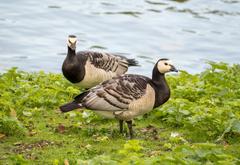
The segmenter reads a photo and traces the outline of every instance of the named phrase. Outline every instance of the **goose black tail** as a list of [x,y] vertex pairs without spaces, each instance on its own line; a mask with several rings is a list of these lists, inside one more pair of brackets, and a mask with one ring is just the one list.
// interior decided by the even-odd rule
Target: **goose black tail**
[[63,112],[63,113],[71,111],[75,109],[81,108],[81,107],[77,102],[73,101],[73,102],[68,103],[61,106],[60,107],[61,112]]
[[129,66],[139,66],[138,61],[137,61],[134,59],[127,59],[128,65]]

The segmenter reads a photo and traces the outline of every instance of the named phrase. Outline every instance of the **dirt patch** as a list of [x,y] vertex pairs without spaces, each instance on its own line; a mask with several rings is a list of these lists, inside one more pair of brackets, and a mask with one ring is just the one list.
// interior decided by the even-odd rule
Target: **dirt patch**
[[19,154],[28,152],[34,149],[42,149],[48,146],[54,145],[58,145],[54,142],[53,142],[45,140],[40,140],[42,141],[38,141],[33,143],[28,144],[24,143],[15,143],[15,146],[17,146],[14,150],[13,148],[13,152],[17,153]]
[[157,128],[152,125],[148,125],[147,127],[141,129],[140,132],[142,132],[145,136],[149,137],[154,140],[158,140],[159,139],[158,132]]

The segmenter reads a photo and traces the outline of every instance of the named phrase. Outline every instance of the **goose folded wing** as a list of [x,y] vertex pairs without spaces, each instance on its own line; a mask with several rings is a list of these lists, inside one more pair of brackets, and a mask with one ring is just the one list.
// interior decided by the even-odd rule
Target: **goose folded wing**
[[128,59],[121,56],[111,54],[107,53],[93,52],[88,52],[88,56],[92,64],[96,67],[104,70],[108,72],[110,71],[115,72],[119,75],[123,74],[124,73],[128,70],[128,64],[129,66]]
[[134,101],[140,98],[145,94],[146,90],[146,81],[143,77],[139,77],[132,75],[126,75],[106,81],[92,89],[90,91],[84,98],[82,101],[83,104],[86,108],[94,110],[111,111],[121,111],[128,110],[129,104]]

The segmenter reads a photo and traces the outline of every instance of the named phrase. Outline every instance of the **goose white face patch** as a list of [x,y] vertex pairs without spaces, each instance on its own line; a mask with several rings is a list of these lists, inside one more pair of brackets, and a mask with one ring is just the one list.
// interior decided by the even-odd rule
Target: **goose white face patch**
[[170,72],[172,63],[170,60],[160,60],[157,65],[157,67],[160,73],[165,73]]
[[67,41],[67,45],[72,48],[73,47],[75,47],[77,40],[77,38],[75,37],[69,37]]

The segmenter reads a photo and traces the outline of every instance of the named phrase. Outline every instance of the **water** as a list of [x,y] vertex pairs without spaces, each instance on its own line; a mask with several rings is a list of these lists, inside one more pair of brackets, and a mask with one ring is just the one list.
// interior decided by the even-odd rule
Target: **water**
[[11,67],[16,66],[23,70],[30,71],[36,71],[43,70],[49,72],[61,73],[61,66],[66,54],[66,42],[68,34],[75,34],[78,38],[77,50],[101,50],[109,52],[117,52],[122,53],[131,58],[137,59],[141,65],[141,67],[129,69],[131,73],[138,73],[150,75],[154,63],[160,58],[170,58],[178,68],[194,73],[202,71],[206,67],[205,60],[221,61],[229,63],[238,63],[240,60],[240,0],[144,0],[77,0],[73,1],[53,0],[44,0],[40,1],[28,0],[14,1],[16,0],[0,0],[0,71],[2,72]]

